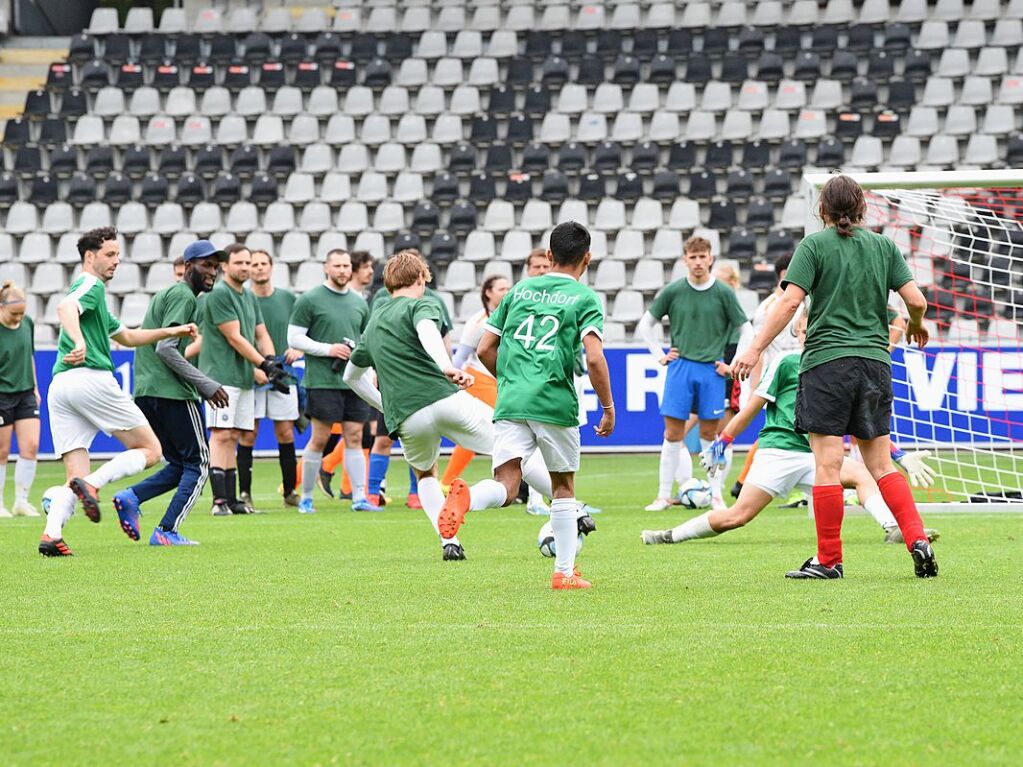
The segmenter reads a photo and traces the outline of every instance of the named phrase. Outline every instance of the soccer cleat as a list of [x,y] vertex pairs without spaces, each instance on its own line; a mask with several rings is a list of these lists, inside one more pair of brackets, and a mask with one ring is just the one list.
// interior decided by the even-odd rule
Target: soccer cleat
[[438,526],[441,537],[449,539],[455,537],[459,529],[465,520],[465,516],[470,506],[470,492],[469,487],[464,480],[458,478],[452,481],[451,488],[438,518]]
[[525,509],[527,514],[534,516],[550,516],[550,507],[543,503],[537,502],[539,503],[527,503]]
[[778,507],[780,508],[787,509],[805,507],[809,506],[806,494],[801,491],[796,490],[788,496],[785,502]]
[[16,500],[11,510],[11,514],[16,517],[39,517],[40,515],[36,508],[26,500]]
[[366,497],[367,501],[373,505],[382,508],[387,505],[388,499],[384,495],[380,494],[368,494]]
[[787,572],[785,577],[793,579],[840,579],[844,577],[844,573],[842,564],[838,563],[833,567],[828,567],[819,563],[814,563],[812,558],[806,560],[802,566],[798,569]]
[[662,498],[658,498],[645,507],[645,511],[663,511],[671,507],[673,503],[668,499]]
[[335,496],[331,484],[334,474],[326,471],[321,467],[318,472],[316,483],[317,487],[328,497],[333,499]]
[[[892,528],[887,528],[885,531],[884,544],[904,544],[904,538],[900,530],[897,526]],[[932,543],[936,541],[940,538],[940,532],[935,529],[929,528],[924,529],[928,542]]]
[[598,514],[602,513],[602,508],[594,507],[584,502],[581,506],[581,510],[583,514],[589,515]]
[[198,546],[199,542],[191,540],[174,531],[167,531],[157,526],[154,530],[149,540],[149,546]]
[[418,493],[411,493],[407,496],[406,503],[407,508],[414,510],[422,510],[423,507]]
[[577,529],[579,534],[587,536],[596,530],[596,525],[593,519],[587,515],[582,515],[577,518]]
[[233,512],[225,500],[216,500],[211,509],[211,514],[218,517],[231,516]]
[[254,507],[240,499],[230,499],[225,503],[233,515],[247,515],[260,513]]
[[298,511],[302,514],[312,514],[316,512],[312,498],[302,498],[298,505]]
[[556,590],[569,590],[590,588],[593,584],[583,578],[577,568],[571,576],[566,576],[562,573],[558,571],[554,572],[551,579],[551,589]]
[[0,518],[10,518],[14,515],[4,506],[0,505]]
[[929,543],[923,540],[919,540],[912,545],[910,552],[914,562],[915,575],[919,578],[928,578],[937,577],[938,573],[938,567],[933,550]]
[[113,504],[123,531],[131,540],[136,541],[140,539],[139,518],[141,512],[138,498],[131,489],[126,489],[115,494],[113,498]]
[[353,500],[353,493],[349,492],[346,492],[342,490],[337,495],[339,501],[349,501]]
[[731,496],[735,499],[738,499],[742,489],[743,483],[736,481],[730,491]]
[[284,505],[287,507],[291,507],[298,508],[301,498],[297,492],[293,491],[284,497]]
[[80,478],[73,478],[69,483],[70,488],[82,504],[84,512],[89,520],[95,523],[99,522],[101,518],[101,514],[99,503],[98,490]]
[[641,535],[643,543],[648,545],[663,544],[671,544],[675,543],[670,530],[642,530]]
[[60,557],[73,556],[73,553],[62,538],[53,539],[44,534],[41,538],[38,547],[39,553],[44,556],[51,557]]
[[454,543],[449,543],[443,545],[443,561],[463,561],[467,559],[463,548],[460,544]]
[[352,502],[351,511],[362,512],[378,512],[383,511],[382,507],[372,504],[368,499],[364,499]]

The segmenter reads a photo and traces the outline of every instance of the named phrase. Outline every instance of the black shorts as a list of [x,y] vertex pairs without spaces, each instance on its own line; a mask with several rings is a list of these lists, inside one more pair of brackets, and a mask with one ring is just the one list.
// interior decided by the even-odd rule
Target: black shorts
[[368,450],[372,449],[376,436],[381,435],[385,435],[387,432],[382,413],[374,408],[370,407],[367,419],[364,424],[362,445],[364,450]]
[[883,362],[859,357],[843,357],[824,363],[800,374],[795,411],[796,432],[838,436],[850,435],[866,440],[889,434],[893,399],[891,366]]
[[0,393],[0,427],[10,426],[17,421],[31,419],[39,419],[39,406],[33,389],[21,392],[9,393]]
[[361,424],[367,419],[370,408],[355,392],[347,389],[307,389],[306,415],[311,419],[315,419],[330,424],[346,422],[357,422]]

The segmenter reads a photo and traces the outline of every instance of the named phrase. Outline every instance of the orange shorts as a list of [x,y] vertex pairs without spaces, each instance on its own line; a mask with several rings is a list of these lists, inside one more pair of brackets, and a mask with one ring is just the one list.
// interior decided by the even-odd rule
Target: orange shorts
[[496,406],[497,390],[496,380],[488,373],[471,367],[468,371],[474,376],[474,382],[472,386],[468,387],[466,391],[474,397],[489,405],[492,409]]

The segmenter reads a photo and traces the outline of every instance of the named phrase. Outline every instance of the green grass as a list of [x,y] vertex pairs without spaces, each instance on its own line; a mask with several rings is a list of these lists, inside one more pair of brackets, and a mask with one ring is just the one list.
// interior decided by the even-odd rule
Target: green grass
[[[586,456],[579,484],[580,496],[606,509],[580,560],[596,587],[587,593],[552,593],[546,588],[551,564],[534,547],[540,521],[514,508],[472,515],[462,535],[470,561],[445,564],[423,515],[400,506],[379,515],[357,515],[322,501],[312,518],[280,510],[276,462],[257,466],[257,502],[274,513],[248,518],[211,518],[204,502],[184,528],[203,545],[194,549],[156,549],[125,539],[108,502],[100,526],[77,514],[65,531],[75,558],[45,561],[34,550],[42,525],[38,520],[0,520],[0,570],[3,616],[0,626],[0,760],[4,764],[117,765],[382,764],[959,765],[1018,764],[1022,752],[1020,668],[1023,664],[1019,569],[1023,520],[1013,515],[942,516],[930,520],[944,535],[937,546],[941,578],[916,580],[905,548],[881,545],[881,533],[866,516],[849,518],[845,532],[847,579],[841,582],[791,582],[781,576],[813,552],[813,530],[805,511],[768,510],[748,528],[710,541],[649,548],[639,544],[638,530],[678,523],[685,513],[643,513],[657,479],[654,456]],[[398,497],[407,477],[403,461],[393,461],[390,482]],[[39,492],[60,476],[52,463],[41,469]],[[161,507],[152,503],[144,521],[150,530]]]

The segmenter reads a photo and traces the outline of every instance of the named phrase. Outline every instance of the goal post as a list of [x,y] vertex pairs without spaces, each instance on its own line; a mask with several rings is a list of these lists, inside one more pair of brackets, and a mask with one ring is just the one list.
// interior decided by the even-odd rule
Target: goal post
[[[900,344],[892,353],[893,392],[892,439],[904,450],[928,450],[937,481],[920,508],[925,511],[1023,512],[1023,231],[1023,170],[849,173],[866,191],[867,209],[864,226],[889,236],[898,246],[929,303],[926,322],[932,339],[923,351]],[[824,227],[818,216],[820,190],[831,174],[809,173],[803,176],[807,235]],[[905,318],[905,305],[892,293],[891,308]]]

